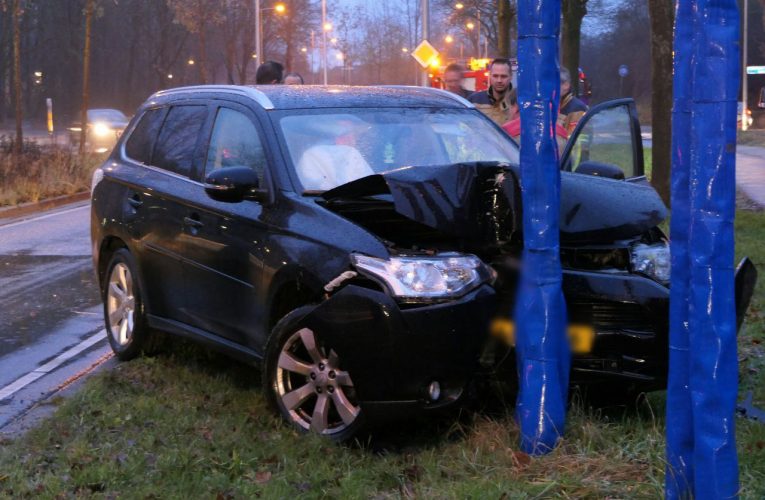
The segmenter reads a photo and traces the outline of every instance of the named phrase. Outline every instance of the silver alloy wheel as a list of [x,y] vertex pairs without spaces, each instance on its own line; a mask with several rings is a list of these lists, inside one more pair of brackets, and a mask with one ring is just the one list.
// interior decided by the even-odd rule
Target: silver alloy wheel
[[360,408],[357,404],[352,382],[348,372],[340,370],[338,355],[332,350],[327,357],[322,347],[318,346],[313,331],[304,327],[290,336],[280,350],[276,371],[276,385],[277,395],[283,408],[288,412],[293,422],[307,430],[326,435],[332,435],[343,431],[353,424],[360,412]]
[[106,308],[110,334],[119,346],[126,346],[132,338],[134,327],[135,302],[133,280],[130,269],[124,262],[117,262],[112,269],[109,279],[107,291]]

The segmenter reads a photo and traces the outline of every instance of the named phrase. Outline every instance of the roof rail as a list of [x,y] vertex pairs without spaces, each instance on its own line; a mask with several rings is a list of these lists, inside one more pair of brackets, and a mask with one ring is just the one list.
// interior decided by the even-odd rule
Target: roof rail
[[173,88],[159,91],[153,94],[150,98],[156,98],[169,95],[186,93],[203,92],[223,92],[244,95],[254,100],[266,110],[270,110],[274,109],[273,103],[263,92],[252,86],[234,85],[199,85],[195,86],[190,86]]
[[413,89],[418,89],[433,92],[449,98],[461,104],[467,108],[475,108],[474,104],[462,97],[458,95],[440,88],[431,87],[427,87],[407,85],[383,85],[380,87],[390,88]]

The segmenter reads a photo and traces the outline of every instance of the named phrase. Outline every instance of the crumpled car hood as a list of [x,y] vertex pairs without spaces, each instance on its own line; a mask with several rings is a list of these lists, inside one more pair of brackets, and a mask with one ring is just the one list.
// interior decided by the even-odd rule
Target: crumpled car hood
[[[487,185],[501,186],[497,191],[505,198],[503,205],[513,207],[515,213],[511,219],[503,218],[504,223],[513,225],[510,230],[520,230],[520,216],[522,208],[518,179],[519,167],[499,164],[495,162],[474,162],[439,166],[406,167],[358,179],[325,192],[321,197],[328,201],[386,194],[392,195],[395,212],[446,234],[464,238],[484,238],[489,232],[486,226],[492,223],[491,207],[498,206],[495,201],[487,200]],[[654,189],[648,185],[579,174],[561,172],[560,230],[562,243],[604,243],[637,236],[660,223],[667,215],[666,207]]]

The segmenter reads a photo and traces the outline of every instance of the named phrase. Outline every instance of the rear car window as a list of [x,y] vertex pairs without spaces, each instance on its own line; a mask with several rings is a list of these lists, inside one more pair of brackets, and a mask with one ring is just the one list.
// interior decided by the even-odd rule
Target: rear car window
[[193,155],[197,145],[197,140],[208,114],[207,107],[203,105],[185,105],[181,106],[175,106],[170,109],[162,127],[153,156],[152,165],[185,176],[190,176],[193,164]]
[[141,117],[139,122],[131,134],[125,146],[125,153],[131,159],[146,164],[151,164],[151,156],[158,132],[161,126],[166,111],[165,107],[147,110]]

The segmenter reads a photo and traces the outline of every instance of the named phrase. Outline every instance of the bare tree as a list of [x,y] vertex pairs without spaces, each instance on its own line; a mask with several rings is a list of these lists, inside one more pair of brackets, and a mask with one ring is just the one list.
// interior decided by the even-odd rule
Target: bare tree
[[651,106],[652,139],[653,143],[652,152],[652,169],[651,182],[666,204],[670,206],[670,173],[671,151],[671,113],[673,93],[673,70],[672,66],[673,54],[673,9],[672,0],[649,0],[648,5],[651,22],[652,95]]
[[89,104],[90,64],[91,30],[92,20],[95,8],[95,0],[87,0],[85,10],[85,37],[83,53],[83,80],[82,101],[80,115],[80,121],[81,125],[79,151],[81,155],[85,152],[85,145],[88,131],[87,126],[87,111]]
[[22,121],[23,117],[22,106],[21,64],[21,29],[20,27],[22,12],[21,0],[14,0],[13,5],[13,48],[14,70],[14,89],[15,105],[16,135],[13,152],[17,163],[22,152],[23,142],[23,136]]
[[510,0],[497,0],[497,10],[498,26],[497,39],[498,55],[505,58],[510,57],[511,37],[511,29],[515,16],[515,12],[511,5]]
[[207,54],[208,46],[208,28],[221,25],[224,19],[220,7],[220,2],[216,0],[167,0],[167,4],[175,14],[175,20],[182,25],[191,33],[195,34],[198,38],[199,56],[199,74],[202,85],[209,81],[209,63]]
[[572,92],[577,93],[579,79],[577,75],[579,74],[580,58],[581,27],[583,19],[587,12],[587,0],[562,0],[562,7],[563,20],[562,27],[562,62],[564,67],[568,68],[572,76]]

